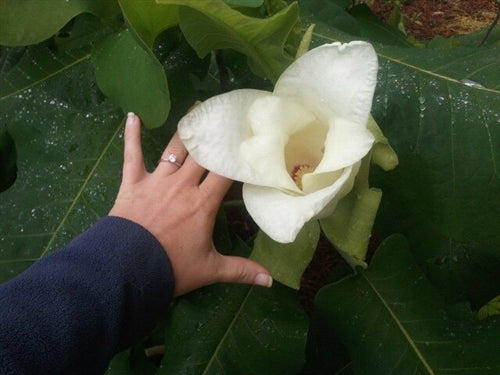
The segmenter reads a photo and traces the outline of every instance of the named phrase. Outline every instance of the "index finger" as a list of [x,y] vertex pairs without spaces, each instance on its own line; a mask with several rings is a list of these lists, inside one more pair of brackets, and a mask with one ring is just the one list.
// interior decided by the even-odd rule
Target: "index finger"
[[124,154],[123,175],[123,179],[131,182],[135,182],[142,177],[145,171],[141,143],[141,125],[139,117],[130,111],[127,115],[127,117],[124,134]]

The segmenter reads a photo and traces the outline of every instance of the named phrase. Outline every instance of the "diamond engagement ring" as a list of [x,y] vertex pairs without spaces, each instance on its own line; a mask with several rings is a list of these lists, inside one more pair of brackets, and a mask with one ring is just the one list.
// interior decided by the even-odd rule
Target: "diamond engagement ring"
[[160,162],[168,162],[175,165],[180,168],[183,165],[177,161],[177,157],[175,154],[171,153],[165,159],[164,157],[160,158]]

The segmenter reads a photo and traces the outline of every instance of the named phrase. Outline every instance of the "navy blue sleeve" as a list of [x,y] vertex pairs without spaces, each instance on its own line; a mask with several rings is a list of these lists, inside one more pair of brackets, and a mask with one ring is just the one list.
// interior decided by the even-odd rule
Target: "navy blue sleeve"
[[0,375],[27,374],[103,374],[114,354],[149,334],[161,316],[165,314],[173,297],[174,280],[171,265],[161,245],[151,233],[136,223],[117,217],[104,217],[90,229],[74,239],[69,245],[43,258],[14,279],[0,285]]

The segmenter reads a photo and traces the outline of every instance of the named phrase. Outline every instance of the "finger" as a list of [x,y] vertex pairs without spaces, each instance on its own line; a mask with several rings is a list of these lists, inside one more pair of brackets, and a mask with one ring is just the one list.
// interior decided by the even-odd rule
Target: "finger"
[[220,263],[218,267],[218,282],[224,282],[237,283],[252,284],[271,288],[273,280],[268,270],[259,264],[251,260],[245,258],[234,256],[220,256]]
[[184,145],[176,132],[171,139],[167,145],[161,157],[157,170],[165,173],[170,174],[175,172],[181,167],[185,160],[187,156],[187,151]]
[[141,142],[141,123],[139,117],[130,111],[127,116],[124,134],[124,154],[123,177],[124,181],[134,182],[141,178],[145,172]]
[[218,205],[222,200],[231,186],[233,182],[232,180],[214,173],[210,172],[204,180],[200,186],[200,188],[206,192],[208,196],[213,197],[215,202],[216,201]]
[[202,167],[189,155],[188,155],[179,172],[179,176],[181,176],[190,183],[194,185],[198,185],[202,177],[206,170]]

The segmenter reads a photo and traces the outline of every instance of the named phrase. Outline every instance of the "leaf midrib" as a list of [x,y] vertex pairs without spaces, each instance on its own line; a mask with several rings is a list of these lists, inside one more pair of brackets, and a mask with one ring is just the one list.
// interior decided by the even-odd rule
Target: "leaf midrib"
[[[443,80],[460,84],[464,84],[456,79],[449,77],[443,75],[432,71],[427,69],[422,68],[399,59],[385,55],[379,52],[376,52],[378,57],[402,66],[408,68],[418,71]],[[339,40],[327,36],[322,34],[317,33],[313,33],[316,37],[333,42],[338,42]],[[493,89],[484,87],[478,88],[480,87],[474,87],[474,89],[479,90],[490,92],[496,94],[500,94],[500,90]]]
[[376,287],[372,284],[370,280],[365,273],[361,273],[362,276],[372,290],[380,301],[389,314],[396,325],[423,366],[427,372],[431,375],[435,375],[435,373],[418,348],[408,332],[387,303],[382,295],[378,291]]
[[215,360],[222,346],[230,332],[231,332],[232,328],[239,317],[245,304],[246,304],[249,297],[254,288],[253,284],[249,289],[235,314],[215,349],[202,374],[202,375],[206,375],[210,368],[212,364]]
[[32,81],[29,85],[25,86],[7,94],[6,96],[0,97],[0,101],[4,100],[10,97],[18,94],[26,90],[34,87],[44,82],[61,73],[86,60],[90,58],[91,54],[89,53],[79,58],[57,70],[47,75],[40,79]]
[[69,216],[88,184],[94,175],[95,172],[104,157],[122,128],[124,122],[119,122],[117,127],[110,138],[108,142],[103,149],[96,159],[93,165],[71,203],[56,229],[51,233],[53,233],[43,251],[40,256],[41,259],[44,256],[49,252],[51,247],[53,243],[57,237],[60,231],[66,222]]

